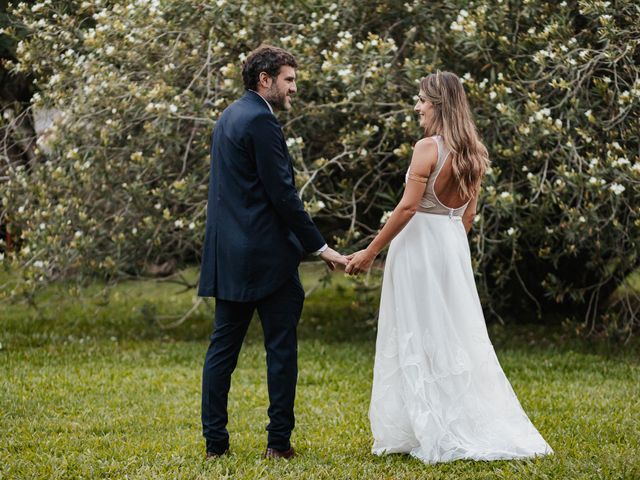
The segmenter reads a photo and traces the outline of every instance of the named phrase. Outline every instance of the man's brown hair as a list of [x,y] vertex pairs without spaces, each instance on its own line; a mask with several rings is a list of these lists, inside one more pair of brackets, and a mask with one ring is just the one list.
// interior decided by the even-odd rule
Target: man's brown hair
[[243,64],[242,71],[243,82],[246,89],[256,90],[259,79],[259,75],[262,71],[274,78],[278,75],[280,68],[284,65],[296,68],[298,66],[294,56],[285,50],[271,45],[263,45],[250,52]]

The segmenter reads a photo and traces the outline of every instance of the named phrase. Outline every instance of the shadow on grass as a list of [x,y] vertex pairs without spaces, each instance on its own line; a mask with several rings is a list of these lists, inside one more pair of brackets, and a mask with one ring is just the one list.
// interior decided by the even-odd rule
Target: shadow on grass
[[[40,296],[37,309],[23,304],[3,305],[0,317],[0,351],[12,348],[41,346],[53,343],[107,339],[118,340],[207,341],[212,331],[215,301],[210,298],[200,304],[189,318],[174,328],[163,328],[164,325],[174,323],[198,301],[195,290],[168,281],[143,280],[124,282],[111,288],[97,282],[80,289],[73,285],[58,284],[50,287]],[[306,300],[298,331],[299,339],[326,342],[360,342],[375,343],[379,289],[354,283],[341,272],[330,273],[331,282],[327,282],[326,271],[321,263],[304,263],[301,267],[302,284],[310,294]],[[570,325],[502,325],[496,323],[489,325],[490,337],[498,350],[519,349],[549,351],[574,350],[578,352],[617,357],[621,355],[637,359],[640,352],[640,341],[635,338],[625,346],[610,340],[578,337]],[[247,335],[247,343],[262,342],[262,331],[255,317]],[[182,273],[187,281],[195,282],[197,269],[188,269]]]

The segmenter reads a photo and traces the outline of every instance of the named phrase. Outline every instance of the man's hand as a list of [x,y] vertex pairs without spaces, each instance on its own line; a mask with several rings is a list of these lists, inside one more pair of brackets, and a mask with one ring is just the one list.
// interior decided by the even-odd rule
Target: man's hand
[[327,248],[319,255],[321,259],[325,261],[330,270],[334,271],[337,265],[346,266],[348,262],[347,258],[331,248]]
[[354,253],[347,256],[349,262],[345,269],[345,273],[352,275],[361,273],[370,269],[372,264],[376,257],[374,253],[366,249],[359,251]]

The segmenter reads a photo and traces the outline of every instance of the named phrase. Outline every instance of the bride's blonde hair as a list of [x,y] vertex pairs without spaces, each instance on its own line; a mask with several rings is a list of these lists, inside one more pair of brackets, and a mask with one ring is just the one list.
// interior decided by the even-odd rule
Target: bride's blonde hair
[[466,95],[459,77],[450,72],[442,72],[438,71],[421,79],[420,84],[421,91],[433,106],[434,115],[429,123],[425,128],[425,136],[442,135],[444,142],[451,151],[454,178],[458,181],[459,191],[463,199],[472,198],[479,189],[481,180],[489,164],[488,153],[486,148],[480,139],[474,122],[471,113]]

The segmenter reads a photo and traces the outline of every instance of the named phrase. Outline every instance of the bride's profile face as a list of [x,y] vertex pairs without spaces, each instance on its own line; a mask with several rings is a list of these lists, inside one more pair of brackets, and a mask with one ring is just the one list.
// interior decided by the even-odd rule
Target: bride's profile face
[[424,129],[431,119],[433,115],[433,106],[427,99],[425,93],[421,90],[418,95],[418,99],[416,104],[414,107],[414,111],[419,114],[419,125]]

